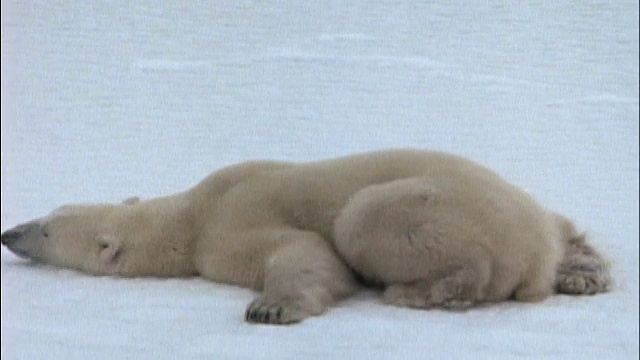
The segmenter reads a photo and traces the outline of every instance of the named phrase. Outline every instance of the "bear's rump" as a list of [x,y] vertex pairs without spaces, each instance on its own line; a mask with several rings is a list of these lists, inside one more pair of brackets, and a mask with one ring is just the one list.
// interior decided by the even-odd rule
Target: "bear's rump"
[[527,243],[534,243],[528,238],[538,236],[534,230],[531,234],[516,234],[519,220],[512,222],[504,215],[524,217],[528,214],[508,214],[485,204],[495,202],[494,198],[500,200],[500,196],[472,195],[465,189],[456,189],[448,185],[436,184],[429,178],[415,177],[367,187],[355,194],[341,211],[336,220],[334,228],[335,246],[338,252],[350,267],[364,278],[385,284],[409,282],[444,276],[448,272],[476,263],[480,266],[489,268],[498,273],[512,274],[500,280],[509,282],[506,287],[516,286],[526,266],[528,253],[536,252]]

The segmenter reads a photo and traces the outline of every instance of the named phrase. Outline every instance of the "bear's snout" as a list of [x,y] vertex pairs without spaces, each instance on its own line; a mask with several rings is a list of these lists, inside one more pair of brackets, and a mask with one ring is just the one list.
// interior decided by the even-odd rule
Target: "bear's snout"
[[16,227],[16,228],[11,229],[1,234],[1,241],[2,245],[8,246],[12,245],[18,241],[23,237],[25,233],[24,228],[20,227]]
[[34,236],[31,236],[40,229],[40,225],[35,222],[30,222],[15,227],[6,231],[0,235],[2,244],[15,254],[21,257],[29,257],[28,245],[29,241],[26,240]]

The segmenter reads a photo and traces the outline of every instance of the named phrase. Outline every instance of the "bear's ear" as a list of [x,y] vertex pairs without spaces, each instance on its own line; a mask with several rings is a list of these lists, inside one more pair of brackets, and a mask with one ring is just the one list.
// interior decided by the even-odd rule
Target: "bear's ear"
[[96,239],[98,244],[100,253],[99,254],[100,258],[104,264],[112,264],[117,258],[120,255],[121,249],[120,243],[116,237],[111,235],[99,235]]
[[122,204],[127,205],[133,205],[139,202],[140,202],[140,198],[137,196],[133,196],[135,197],[130,197],[122,201]]

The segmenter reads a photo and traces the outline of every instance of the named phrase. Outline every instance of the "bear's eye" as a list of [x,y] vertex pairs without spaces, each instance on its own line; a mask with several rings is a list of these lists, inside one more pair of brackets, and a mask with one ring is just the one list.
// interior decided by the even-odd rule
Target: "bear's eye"
[[44,236],[42,237],[48,238],[49,236],[49,234],[45,229],[42,234]]
[[99,245],[101,250],[104,250],[108,248],[109,246],[109,244],[107,243],[100,243]]

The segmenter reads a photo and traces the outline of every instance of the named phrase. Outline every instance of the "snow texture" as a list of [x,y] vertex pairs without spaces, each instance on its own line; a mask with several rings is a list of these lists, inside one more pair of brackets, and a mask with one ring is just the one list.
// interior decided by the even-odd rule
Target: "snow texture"
[[546,206],[574,218],[612,262],[616,285],[612,293],[590,297],[555,296],[536,304],[505,303],[461,313],[407,310],[380,305],[374,291],[363,293],[321,316],[287,328],[244,324],[242,311],[255,294],[248,290],[192,279],[121,279],[85,276],[79,273],[26,263],[3,249],[1,255],[2,359],[185,359],[189,358],[254,359],[342,358],[347,359],[547,358],[638,359],[639,167],[638,1],[529,2],[475,1],[457,2],[347,1],[89,1],[2,1],[2,53],[1,212],[2,230],[44,214],[64,203],[116,202],[133,195],[147,198],[181,191],[222,166],[249,159],[268,158],[304,161],[391,147],[429,148],[457,153],[487,165],[536,196]]

